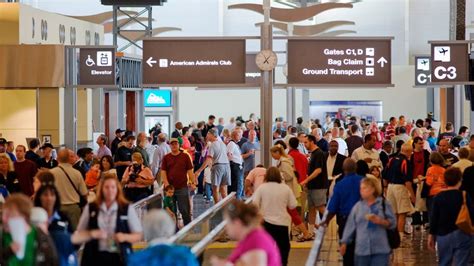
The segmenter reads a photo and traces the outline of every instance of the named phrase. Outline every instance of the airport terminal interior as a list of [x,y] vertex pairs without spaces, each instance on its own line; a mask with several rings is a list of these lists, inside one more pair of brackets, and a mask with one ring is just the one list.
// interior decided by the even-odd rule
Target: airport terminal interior
[[474,265],[474,77],[474,0],[0,0],[0,237],[0,266],[184,265],[235,266],[392,265]]

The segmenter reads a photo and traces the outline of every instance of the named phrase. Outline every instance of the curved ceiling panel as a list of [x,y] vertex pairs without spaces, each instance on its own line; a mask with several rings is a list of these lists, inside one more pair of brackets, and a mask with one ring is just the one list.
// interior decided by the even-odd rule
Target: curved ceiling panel
[[[143,31],[128,31],[124,32],[121,32],[120,34],[128,39],[136,41],[144,39],[146,37]],[[155,36],[165,32],[172,31],[179,31],[183,30],[181,28],[171,27],[161,27],[159,28],[154,28],[152,31],[152,36]]]
[[[338,26],[347,25],[355,25],[355,23],[351,21],[329,21],[331,22],[327,22],[314,25],[297,25],[293,26],[293,35],[309,36],[319,34],[324,32],[330,29]],[[288,32],[288,26],[286,23],[278,22],[271,22],[271,23],[274,27],[286,32]],[[255,26],[259,26],[263,23],[256,23]]]
[[[105,12],[92,15],[82,16],[69,16],[69,17],[78,19],[98,24],[102,24],[107,21],[112,19],[113,15],[113,11],[107,11],[109,12]],[[127,11],[130,15],[134,15],[138,14],[138,12],[132,11]],[[119,17],[124,15],[119,12],[118,15]]]
[[353,34],[357,33],[356,31],[348,30],[336,30],[334,31],[325,32],[317,35],[319,36],[323,36],[330,37],[337,36],[345,34]]
[[[274,20],[286,22],[296,22],[308,19],[313,17],[320,13],[331,9],[340,8],[353,8],[353,5],[349,3],[321,3],[323,4],[318,4],[307,7],[301,8],[290,9],[282,8],[271,8],[270,13],[270,18]],[[244,9],[253,11],[258,13],[263,14],[263,6],[260,4],[237,4],[228,6],[228,9]]]

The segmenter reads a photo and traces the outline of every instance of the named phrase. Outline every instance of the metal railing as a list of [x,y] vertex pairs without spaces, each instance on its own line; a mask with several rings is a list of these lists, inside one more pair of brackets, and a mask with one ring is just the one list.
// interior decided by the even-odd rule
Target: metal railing
[[132,205],[134,209],[135,209],[140,220],[143,221],[143,218],[146,213],[149,209],[158,208],[162,208],[162,195],[161,193],[157,193],[149,196],[148,197],[136,202]]
[[[319,259],[321,250],[327,229],[326,227],[322,226],[320,226],[317,231],[316,233],[316,237],[313,244],[306,262],[305,266],[315,266],[317,263]],[[325,221],[327,217],[328,213],[327,209],[323,216],[322,221]],[[319,214],[316,218],[316,224],[320,224]]]
[[[197,257],[201,255],[204,250],[220,236],[224,230],[227,223],[227,222],[228,221],[224,220],[218,225],[210,232],[196,244],[191,248],[192,253]],[[244,202],[247,204],[251,202],[253,198],[249,198]]]
[[222,211],[235,197],[236,192],[231,192],[227,197],[223,199],[200,215],[190,223],[181,229],[174,235],[169,239],[170,243],[178,244],[185,239],[190,239],[190,237],[194,232],[195,228],[200,225],[201,229],[198,238],[200,240],[202,235],[208,235],[210,226],[210,219],[215,216],[218,212]]

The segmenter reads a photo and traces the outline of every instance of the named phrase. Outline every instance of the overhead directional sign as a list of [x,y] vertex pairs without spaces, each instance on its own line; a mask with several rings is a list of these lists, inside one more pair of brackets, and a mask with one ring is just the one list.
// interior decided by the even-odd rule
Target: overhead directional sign
[[391,38],[371,38],[367,39],[357,38],[327,38],[323,39],[288,39],[288,84],[326,85],[345,86],[359,86],[363,85],[382,86],[393,86],[391,83]]
[[428,55],[422,55],[418,56],[415,56],[415,86],[424,86],[428,85],[431,81],[431,57]]
[[115,55],[116,49],[109,47],[97,47],[85,48],[80,47],[79,66],[79,72],[78,85],[100,87],[116,87]]
[[431,84],[436,85],[453,85],[474,84],[469,79],[469,57],[468,42],[464,41],[431,41]]
[[143,49],[143,86],[150,87],[162,86],[163,84],[170,85],[226,85],[245,84],[246,79],[245,70],[246,68],[245,39],[213,39],[179,38],[159,38],[144,40]]
[[246,57],[246,65],[245,78],[246,84],[250,84],[256,86],[260,86],[261,75],[261,71],[258,67],[255,60],[256,58],[256,54],[247,54]]

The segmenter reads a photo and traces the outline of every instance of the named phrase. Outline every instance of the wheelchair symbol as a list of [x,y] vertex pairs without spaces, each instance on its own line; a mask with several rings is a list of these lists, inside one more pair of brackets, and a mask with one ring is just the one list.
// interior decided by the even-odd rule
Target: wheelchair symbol
[[88,67],[90,67],[94,65],[95,65],[95,63],[93,59],[92,60],[90,55],[87,56],[89,57],[85,60],[87,61],[85,62]]

